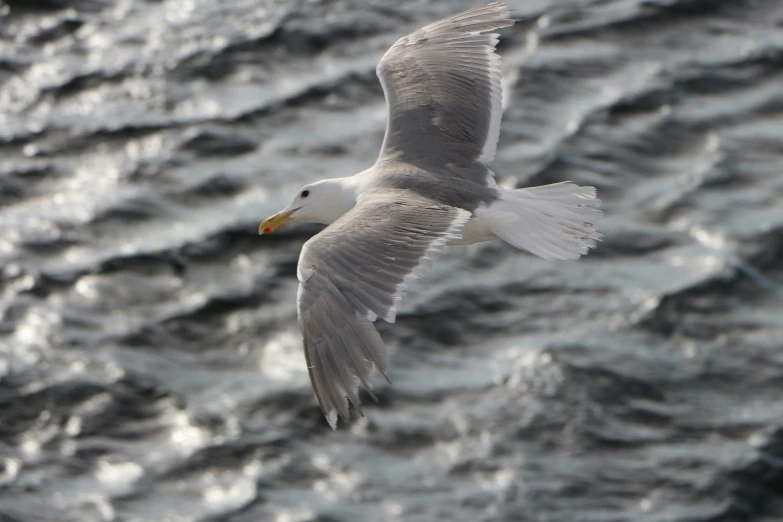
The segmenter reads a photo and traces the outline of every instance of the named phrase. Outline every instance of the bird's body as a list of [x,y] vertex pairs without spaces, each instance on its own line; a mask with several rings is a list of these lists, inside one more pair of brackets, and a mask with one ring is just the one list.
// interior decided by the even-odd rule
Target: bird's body
[[575,259],[587,252],[599,237],[593,228],[600,214],[594,188],[565,183],[522,189],[499,188],[488,165],[494,156],[502,116],[499,59],[494,50],[498,35],[485,33],[514,23],[503,3],[494,3],[441,20],[400,39],[384,56],[376,69],[387,99],[388,123],[380,156],[372,167],[351,177],[322,180],[304,187],[288,208],[264,221],[258,229],[265,234],[290,221],[318,222],[330,225],[304,245],[298,265],[299,289],[297,303],[307,362],[313,388],[331,426],[335,428],[337,415],[348,418],[348,402],[358,408],[357,384],[372,392],[367,380],[374,367],[383,373],[386,367],[385,347],[372,322],[379,318],[393,323],[397,307],[411,280],[422,275],[447,244],[465,244],[498,239],[547,259]]

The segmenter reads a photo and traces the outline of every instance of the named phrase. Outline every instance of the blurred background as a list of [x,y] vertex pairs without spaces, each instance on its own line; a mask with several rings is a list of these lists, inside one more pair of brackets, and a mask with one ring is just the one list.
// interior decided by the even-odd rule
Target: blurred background
[[365,521],[693,522],[780,521],[783,517],[783,6],[781,0],[521,0],[508,2],[520,23],[501,32],[506,107],[494,169],[503,184],[527,186],[568,180],[597,187],[606,212],[599,249],[578,262],[546,262],[497,243],[452,248],[415,288],[394,325],[379,325],[390,350],[390,386],[376,377],[377,404],[364,395],[366,417],[333,432],[322,418],[308,380],[295,313],[295,267],[301,246],[318,227],[293,226],[263,238],[255,233],[259,221],[286,205],[299,186],[320,178],[352,175],[375,161],[385,129],[385,103],[373,68],[397,38],[440,18],[480,4],[472,1],[256,0],[9,0],[0,3],[0,521],[56,521],[241,521],[316,522]]

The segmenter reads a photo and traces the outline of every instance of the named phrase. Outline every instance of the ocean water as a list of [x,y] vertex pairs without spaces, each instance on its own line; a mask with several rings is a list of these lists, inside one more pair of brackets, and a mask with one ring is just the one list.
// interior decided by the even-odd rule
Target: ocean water
[[4,522],[356,521],[727,522],[783,520],[783,2],[776,0],[523,0],[508,2],[520,23],[502,31],[505,111],[494,169],[501,184],[523,186],[568,180],[597,187],[606,211],[600,248],[578,262],[546,262],[498,243],[452,248],[414,288],[395,324],[378,326],[391,352],[388,384],[375,378],[376,404],[365,394],[365,416],[332,432],[319,411],[308,380],[295,314],[296,263],[300,247],[319,227],[293,226],[266,237],[256,235],[257,222],[283,207],[299,186],[316,179],[354,174],[374,162],[384,133],[385,105],[374,65],[396,38],[442,17],[479,4],[465,1],[257,0],[8,0],[0,5],[0,520]]

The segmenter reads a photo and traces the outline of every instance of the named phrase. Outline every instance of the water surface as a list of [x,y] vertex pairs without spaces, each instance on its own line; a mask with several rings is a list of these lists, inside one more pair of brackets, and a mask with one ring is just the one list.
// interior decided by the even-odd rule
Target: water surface
[[783,7],[778,0],[534,0],[509,2],[520,24],[502,31],[505,109],[495,169],[502,184],[524,186],[568,180],[597,187],[606,211],[600,248],[578,262],[545,262],[498,243],[453,248],[415,288],[394,325],[379,325],[391,351],[391,386],[376,378],[377,405],[366,396],[365,417],[334,433],[324,422],[310,388],[295,317],[296,263],[300,247],[318,227],[293,227],[260,239],[255,226],[310,180],[354,174],[374,162],[385,129],[385,104],[373,68],[395,39],[429,22],[477,4],[469,2],[122,0],[13,0],[0,10],[0,521],[502,521],[771,522],[783,518]]

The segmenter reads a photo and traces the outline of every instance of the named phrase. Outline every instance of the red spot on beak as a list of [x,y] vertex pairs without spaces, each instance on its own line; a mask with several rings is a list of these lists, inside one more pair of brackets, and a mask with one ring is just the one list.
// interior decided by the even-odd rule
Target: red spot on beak
[[267,227],[265,228],[264,229],[264,233],[267,234],[271,233],[272,231],[271,227]]

